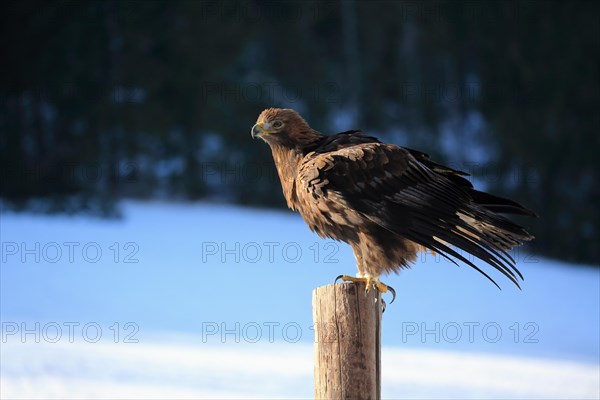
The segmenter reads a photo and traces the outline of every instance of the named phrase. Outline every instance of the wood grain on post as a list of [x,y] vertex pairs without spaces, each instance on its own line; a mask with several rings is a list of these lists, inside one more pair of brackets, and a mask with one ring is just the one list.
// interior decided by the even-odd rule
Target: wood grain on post
[[379,399],[381,395],[381,317],[382,313],[380,293],[374,289],[365,294],[365,283],[340,283],[319,287],[313,290],[313,319],[315,332],[314,393],[316,399]]

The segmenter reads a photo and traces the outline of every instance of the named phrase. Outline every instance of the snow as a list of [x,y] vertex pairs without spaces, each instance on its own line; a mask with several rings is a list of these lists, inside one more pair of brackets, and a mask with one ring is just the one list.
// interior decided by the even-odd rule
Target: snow
[[[116,397],[126,398],[193,397],[310,397],[312,393],[312,367],[311,290],[343,273],[355,274],[355,263],[349,246],[312,235],[297,214],[203,203],[123,202],[124,220],[103,220],[80,216],[75,217],[0,213],[1,259],[0,275],[2,338],[0,342],[0,396],[13,398]],[[499,274],[492,274],[504,290],[500,291],[468,266],[459,267],[429,255],[422,257],[413,269],[383,279],[399,292],[395,303],[388,306],[383,323],[383,397],[408,398],[600,398],[600,268],[572,265],[520,252],[512,253],[525,277],[521,292]]]
[[[12,398],[145,398],[307,398],[312,396],[312,348],[310,344],[234,345],[206,346],[180,341],[176,344],[155,343],[134,345],[110,344],[9,344],[3,351],[2,396]],[[562,361],[543,361],[518,357],[475,355],[453,352],[390,348],[384,346],[382,364],[383,398],[571,398],[575,399],[598,398],[598,368],[588,365]]]

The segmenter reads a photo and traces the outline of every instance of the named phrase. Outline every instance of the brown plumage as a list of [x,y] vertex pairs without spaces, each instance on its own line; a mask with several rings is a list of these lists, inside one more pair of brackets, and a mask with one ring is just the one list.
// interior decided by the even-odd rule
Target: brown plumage
[[491,277],[466,258],[465,252],[474,255],[501,272],[519,287],[518,280],[523,278],[507,251],[533,238],[524,228],[497,213],[536,215],[531,211],[513,201],[475,190],[463,172],[432,162],[425,153],[381,142],[358,131],[350,131],[331,136],[325,136],[311,128],[295,110],[270,108],[262,112],[252,130],[252,136],[261,138],[270,145],[288,207],[299,212],[309,227],[319,235],[348,243],[353,248],[360,277],[373,278],[376,282],[382,273],[396,272],[414,262],[418,252],[427,249],[453,261],[457,259],[473,267],[497,285]]

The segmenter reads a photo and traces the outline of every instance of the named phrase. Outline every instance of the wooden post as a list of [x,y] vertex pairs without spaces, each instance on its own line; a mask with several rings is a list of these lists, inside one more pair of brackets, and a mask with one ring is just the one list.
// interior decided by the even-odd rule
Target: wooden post
[[338,283],[314,288],[312,301],[315,336],[314,393],[315,399],[380,399],[381,395],[381,295],[376,289],[365,293],[365,283]]

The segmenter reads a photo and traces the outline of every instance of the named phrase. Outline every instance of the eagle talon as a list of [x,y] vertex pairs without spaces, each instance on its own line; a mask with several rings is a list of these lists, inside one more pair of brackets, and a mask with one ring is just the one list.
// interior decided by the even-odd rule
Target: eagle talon
[[[392,287],[387,285],[372,277],[360,278],[347,275],[338,275],[333,283],[337,283],[340,279],[345,282],[365,282],[365,293],[368,293],[372,286],[381,293],[385,293],[389,290],[393,297],[389,304],[392,304],[396,297],[396,291]],[[384,310],[385,308],[385,301],[384,303]]]
[[[381,293],[386,293],[387,291],[391,292],[392,296],[392,300],[390,302],[391,305],[395,300],[396,296],[396,292],[394,288],[390,286],[386,285],[379,281],[375,281],[377,282],[373,282],[373,286]],[[385,301],[384,303],[384,310],[385,308]]]
[[390,286],[387,286],[388,290],[392,293],[392,297],[393,296],[391,301],[390,302],[391,305],[395,300],[396,296],[396,292],[394,288]]

